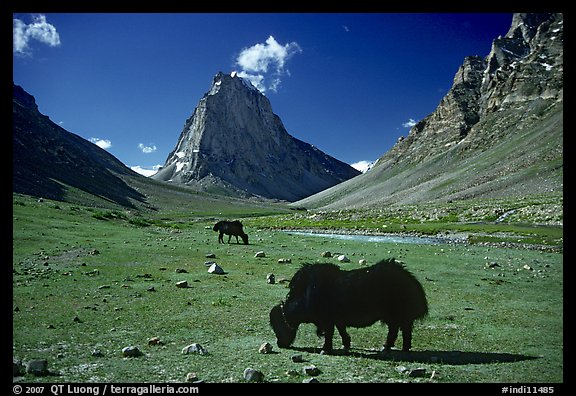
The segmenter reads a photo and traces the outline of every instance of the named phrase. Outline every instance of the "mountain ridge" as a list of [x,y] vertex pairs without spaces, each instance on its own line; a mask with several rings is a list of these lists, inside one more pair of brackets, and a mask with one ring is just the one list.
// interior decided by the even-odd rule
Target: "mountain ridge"
[[380,157],[369,172],[300,201],[293,205],[317,208],[341,209],[383,205],[497,197],[530,193],[562,192],[563,185],[563,14],[514,14],[508,35],[494,39],[489,55],[484,58],[473,56],[466,58],[455,74],[453,86],[434,111],[416,124],[406,137],[400,137],[394,147]]
[[34,97],[13,82],[13,109],[12,118],[13,144],[12,148],[13,158],[13,192],[64,201],[69,188],[79,189],[101,199],[126,207],[134,207],[145,202],[145,196],[125,182],[122,178],[137,178],[141,176],[127,167],[111,154],[81,137],[68,131],[51,121],[49,117],[40,113]]

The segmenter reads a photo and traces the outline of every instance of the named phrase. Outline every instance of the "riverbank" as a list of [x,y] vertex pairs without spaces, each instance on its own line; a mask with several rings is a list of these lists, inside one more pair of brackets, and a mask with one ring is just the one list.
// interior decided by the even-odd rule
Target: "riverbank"
[[[522,237],[518,235],[511,235],[507,233],[494,234],[484,233],[478,233],[474,234],[461,232],[452,232],[446,231],[431,235],[415,232],[382,232],[365,229],[348,229],[310,228],[284,227],[278,231],[295,234],[314,235],[339,238],[340,237],[350,237],[349,239],[362,241],[363,236],[366,242],[383,242],[425,244],[460,244],[493,247],[499,247],[536,250],[548,252],[559,253],[563,253],[563,245],[552,246],[544,244],[539,244],[522,242]],[[507,241],[503,240],[497,242],[481,241],[480,238],[508,238],[506,239],[516,238],[516,241]],[[383,238],[381,241],[373,238]]]

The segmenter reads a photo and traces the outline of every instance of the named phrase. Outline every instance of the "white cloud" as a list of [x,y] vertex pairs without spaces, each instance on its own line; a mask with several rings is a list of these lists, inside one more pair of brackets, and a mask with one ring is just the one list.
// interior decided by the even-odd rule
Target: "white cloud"
[[90,141],[98,146],[103,149],[108,149],[113,146],[112,145],[110,140],[106,139],[94,138],[90,138]]
[[159,164],[151,167],[144,167],[139,165],[133,166],[129,168],[142,175],[149,177],[157,173],[159,171],[158,170],[163,166]]
[[[249,79],[260,91],[264,92],[268,89],[275,91],[277,90],[281,81],[280,77],[290,72],[284,68],[286,63],[294,54],[302,52],[301,48],[295,41],[284,45],[279,44],[272,35],[263,43],[258,43],[248,48],[244,48],[237,57],[236,64],[243,70],[237,75]],[[264,82],[267,73],[273,75],[270,83]]]
[[411,118],[406,122],[401,125],[405,128],[411,128],[417,124],[417,122],[413,119]]
[[352,167],[362,172],[363,173],[367,172],[374,164],[374,161],[369,161],[364,160],[351,164]]
[[157,149],[156,145],[146,146],[142,143],[140,143],[139,142],[138,147],[143,153],[147,154],[155,152]]
[[237,76],[240,77],[247,79],[256,87],[259,91],[264,92],[266,91],[266,88],[263,83],[264,77],[264,76],[260,74],[256,75],[252,75],[245,72],[246,71],[242,71],[237,73]]
[[48,23],[44,15],[35,15],[31,24],[27,24],[20,19],[14,18],[13,21],[13,52],[19,54],[30,54],[29,42],[33,39],[53,47],[58,46],[61,44],[59,35],[55,28],[52,24]]

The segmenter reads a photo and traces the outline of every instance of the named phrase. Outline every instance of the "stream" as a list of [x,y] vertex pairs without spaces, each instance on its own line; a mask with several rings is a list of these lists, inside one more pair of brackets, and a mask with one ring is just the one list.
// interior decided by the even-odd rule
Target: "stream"
[[365,235],[345,234],[323,233],[300,231],[286,231],[288,234],[297,235],[319,237],[336,239],[353,241],[370,242],[395,243],[414,244],[426,244],[430,245],[439,244],[444,244],[457,242],[461,242],[459,239],[435,237],[417,236],[391,234],[389,235]]

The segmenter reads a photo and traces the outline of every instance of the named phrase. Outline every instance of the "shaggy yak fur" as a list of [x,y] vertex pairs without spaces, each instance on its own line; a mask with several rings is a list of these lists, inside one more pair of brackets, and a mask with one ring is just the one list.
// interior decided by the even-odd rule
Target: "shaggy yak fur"
[[286,301],[273,307],[270,313],[270,323],[277,338],[277,345],[281,348],[288,348],[294,341],[300,323],[312,323],[316,325],[318,337],[324,336],[323,351],[328,352],[332,351],[334,328],[338,330],[345,350],[350,348],[351,339],[346,330],[347,326],[360,328],[369,326],[379,321],[388,326],[388,335],[383,349],[388,350],[394,346],[400,329],[402,333],[402,349],[407,352],[411,347],[413,322],[428,315],[428,306],[426,296],[422,286],[411,273],[393,259],[386,259],[372,266],[348,271],[342,270],[335,264],[304,264],[295,274],[289,284],[289,290]]
[[219,237],[218,239],[219,243],[224,243],[223,238],[224,234],[229,235],[228,243],[230,243],[231,236],[235,236],[238,244],[238,235],[242,238],[244,244],[248,245],[248,235],[244,233],[242,223],[237,220],[235,221],[220,221],[215,224],[212,231],[219,231]]

